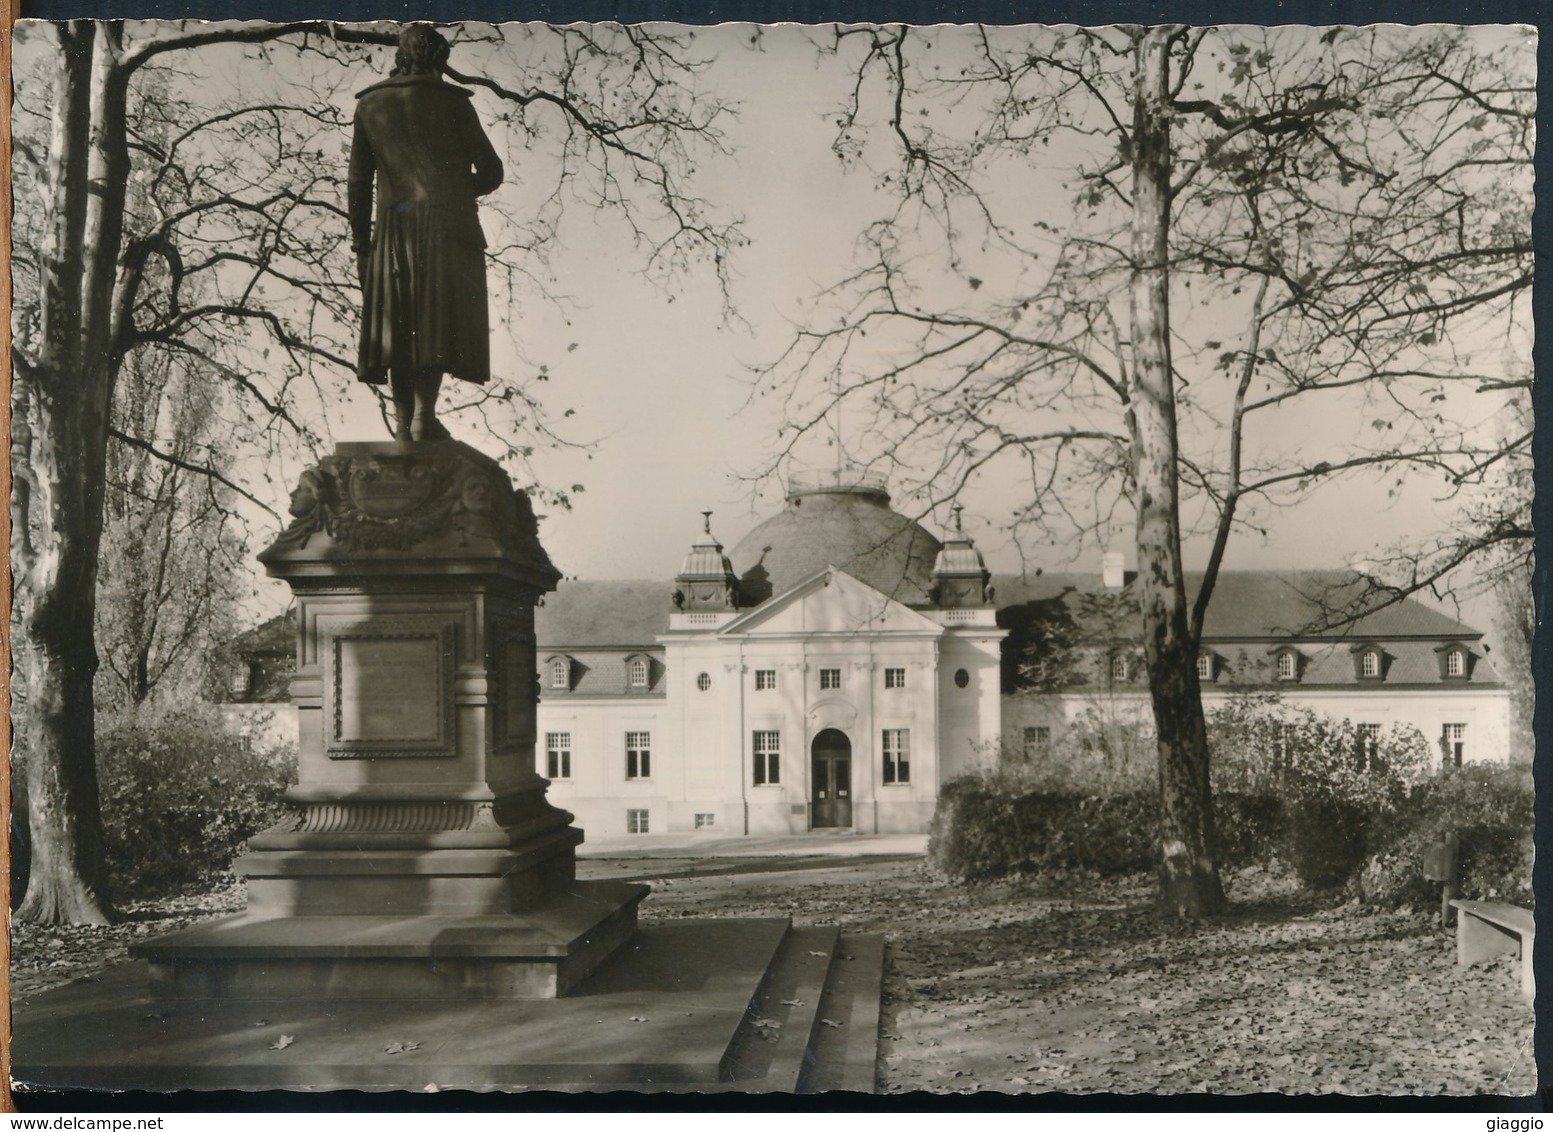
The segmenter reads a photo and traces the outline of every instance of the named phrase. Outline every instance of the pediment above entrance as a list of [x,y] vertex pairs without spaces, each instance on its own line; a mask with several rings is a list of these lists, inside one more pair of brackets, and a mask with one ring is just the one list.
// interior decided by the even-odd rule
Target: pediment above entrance
[[944,631],[938,623],[832,565],[739,617],[721,629],[721,635],[770,636],[865,633],[880,636],[905,635],[939,635]]

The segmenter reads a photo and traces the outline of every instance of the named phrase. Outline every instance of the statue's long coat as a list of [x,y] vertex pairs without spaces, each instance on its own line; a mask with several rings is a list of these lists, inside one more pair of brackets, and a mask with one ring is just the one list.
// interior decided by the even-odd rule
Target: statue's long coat
[[390,369],[433,370],[478,383],[490,379],[489,328],[483,234],[477,215],[477,198],[494,190],[502,181],[502,165],[480,125],[466,89],[430,76],[393,77],[358,93],[348,183],[349,215],[357,254],[367,250],[358,373],[360,380],[382,384]]

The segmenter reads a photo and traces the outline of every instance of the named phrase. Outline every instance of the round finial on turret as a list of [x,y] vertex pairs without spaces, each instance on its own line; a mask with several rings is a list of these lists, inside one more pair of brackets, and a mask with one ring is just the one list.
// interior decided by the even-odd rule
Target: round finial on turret
[[963,504],[957,501],[951,508],[954,519],[954,526],[956,533],[963,533],[962,520]]
[[711,510],[702,510],[702,514],[704,518],[704,533],[710,534],[710,518],[713,513]]

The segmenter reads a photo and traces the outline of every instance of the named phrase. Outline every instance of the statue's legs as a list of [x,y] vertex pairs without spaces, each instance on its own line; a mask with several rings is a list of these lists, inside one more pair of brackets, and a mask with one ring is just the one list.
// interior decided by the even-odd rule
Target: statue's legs
[[416,376],[414,395],[414,417],[411,428],[412,439],[429,441],[450,439],[450,433],[436,420],[435,411],[443,376],[440,372],[423,372]]
[[435,411],[443,376],[440,372],[410,369],[394,369],[390,375],[396,418],[395,438],[399,440],[432,441],[449,439],[450,433],[436,420]]
[[412,424],[414,417],[416,404],[415,395],[415,371],[394,369],[391,373],[391,388],[395,414],[394,438],[399,441],[409,441],[412,437]]

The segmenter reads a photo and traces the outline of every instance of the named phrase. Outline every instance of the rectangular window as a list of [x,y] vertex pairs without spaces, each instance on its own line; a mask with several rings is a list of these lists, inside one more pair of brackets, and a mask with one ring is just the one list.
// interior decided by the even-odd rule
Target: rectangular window
[[1296,764],[1296,752],[1299,733],[1297,724],[1286,722],[1280,725],[1278,759],[1277,767],[1279,771],[1292,769]]
[[645,809],[630,809],[626,810],[627,818],[627,833],[632,834],[644,834],[649,832],[649,811]]
[[1444,725],[1443,742],[1446,764],[1458,768],[1462,766],[1465,760],[1465,723],[1446,723]]
[[696,813],[694,816],[694,828],[698,830],[711,828],[715,828],[715,813]]
[[825,690],[839,689],[841,685],[841,670],[837,668],[821,668],[820,673],[820,689]]
[[1124,654],[1117,654],[1112,656],[1110,665],[1111,677],[1114,682],[1126,682],[1129,678],[1130,665],[1128,656]]
[[545,734],[546,768],[546,777],[553,779],[571,779],[571,736],[569,732],[554,732]]
[[1382,727],[1380,723],[1359,723],[1357,727],[1359,749],[1358,754],[1360,768],[1368,772],[1377,765],[1378,752]]
[[905,687],[905,667],[887,667],[884,671],[886,689],[900,689]]
[[909,729],[884,729],[882,733],[883,769],[883,783],[888,784],[906,784],[910,782],[909,743]]
[[757,691],[772,690],[776,688],[776,671],[772,669],[757,669],[755,673],[755,687]]
[[1213,657],[1209,653],[1199,656],[1197,666],[1199,680],[1208,681],[1213,679]]
[[780,732],[775,730],[753,731],[753,785],[775,785],[780,783]]
[[1050,726],[1038,725],[1023,728],[1023,745],[1025,757],[1029,758],[1044,751],[1050,745]]
[[633,731],[625,733],[626,757],[626,779],[645,779],[651,777],[650,760],[650,733],[645,731]]

